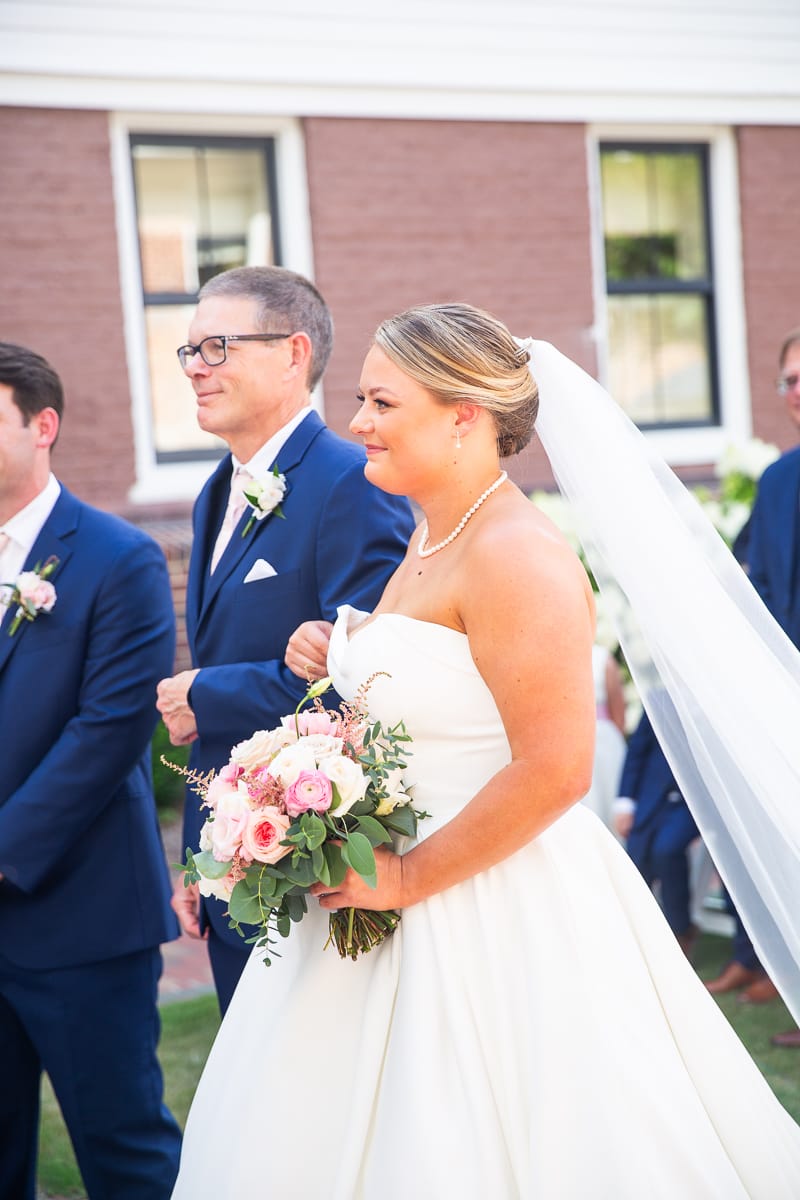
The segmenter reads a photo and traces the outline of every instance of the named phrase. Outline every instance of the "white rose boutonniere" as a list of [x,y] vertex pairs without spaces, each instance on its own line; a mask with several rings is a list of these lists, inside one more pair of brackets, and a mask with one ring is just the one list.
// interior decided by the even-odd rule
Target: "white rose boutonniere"
[[280,505],[286,491],[286,485],[285,476],[279,472],[276,463],[270,475],[262,479],[254,479],[242,489],[243,494],[251,507],[251,515],[242,532],[243,537],[247,534],[255,521],[260,521],[272,513],[279,517],[284,518]]
[[40,612],[50,612],[56,601],[56,590],[48,580],[58,566],[59,560],[56,556],[52,556],[43,564],[39,563],[30,571],[20,573],[14,583],[3,585],[9,588],[9,592],[3,603],[8,607],[17,606],[16,612],[8,632],[10,637],[14,635],[23,620],[33,621]]

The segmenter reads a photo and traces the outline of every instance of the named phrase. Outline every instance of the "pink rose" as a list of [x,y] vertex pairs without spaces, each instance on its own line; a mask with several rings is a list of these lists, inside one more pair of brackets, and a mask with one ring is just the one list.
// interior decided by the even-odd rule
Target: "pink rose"
[[221,798],[226,795],[232,794],[238,794],[238,790],[235,784],[233,785],[222,778],[221,773],[212,779],[205,791],[204,804],[210,809],[215,810]]
[[244,768],[233,762],[229,762],[218,772],[218,778],[222,779],[229,783],[236,783],[240,777],[244,774]]
[[308,710],[295,715],[286,716],[282,717],[282,726],[294,730],[296,721],[300,736],[306,736],[314,734],[325,734],[335,736],[339,736],[341,729],[341,721],[326,712]]
[[329,808],[332,800],[332,786],[327,776],[319,770],[301,772],[294,783],[289,786],[285,794],[285,803],[287,811],[293,818],[309,810],[324,812]]
[[56,598],[56,592],[54,586],[46,580],[42,580],[36,572],[24,572],[18,577],[17,584],[21,602],[34,605],[35,610],[49,612],[53,608]]
[[266,806],[250,814],[249,821],[243,834],[241,851],[244,858],[270,864],[276,862],[291,851],[291,847],[279,845],[289,829],[290,819],[275,806]]
[[251,811],[246,798],[241,792],[228,790],[216,800],[214,819],[211,828],[212,852],[217,861],[224,862],[230,860],[239,849],[249,820]]

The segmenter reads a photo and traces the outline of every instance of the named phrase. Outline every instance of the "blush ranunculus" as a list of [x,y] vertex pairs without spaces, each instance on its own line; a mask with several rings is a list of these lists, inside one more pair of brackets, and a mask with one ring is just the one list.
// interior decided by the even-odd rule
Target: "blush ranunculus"
[[333,795],[330,779],[321,771],[302,771],[292,785],[287,789],[284,799],[287,811],[291,817],[296,817],[307,811],[324,812],[330,807]]
[[341,733],[341,721],[333,715],[323,711],[310,710],[282,717],[281,720],[284,727],[292,730],[297,729],[301,736],[324,734],[336,737]]
[[285,837],[291,822],[287,816],[274,806],[266,806],[251,813],[242,840],[242,857],[268,864],[276,862],[290,852],[291,847],[280,845],[281,840]]

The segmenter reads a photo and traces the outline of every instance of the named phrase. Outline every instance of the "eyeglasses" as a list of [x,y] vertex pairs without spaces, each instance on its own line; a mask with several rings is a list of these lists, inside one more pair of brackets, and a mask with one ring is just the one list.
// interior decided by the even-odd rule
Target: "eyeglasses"
[[793,373],[788,375],[782,376],[777,380],[777,390],[779,395],[785,395],[795,388],[800,380],[800,374]]
[[198,345],[187,344],[178,348],[177,353],[181,367],[185,367],[188,360],[198,354],[207,365],[214,366],[223,364],[227,358],[227,343],[235,341],[268,341],[280,340],[292,337],[293,333],[277,334],[268,334],[231,335],[210,336],[203,339]]

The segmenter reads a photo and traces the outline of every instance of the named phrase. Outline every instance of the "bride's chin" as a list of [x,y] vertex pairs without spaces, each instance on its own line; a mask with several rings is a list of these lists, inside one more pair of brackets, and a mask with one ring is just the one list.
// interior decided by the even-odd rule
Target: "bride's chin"
[[388,471],[379,462],[368,459],[365,465],[364,472],[368,481],[385,492],[396,495],[405,495],[406,493],[401,480]]

